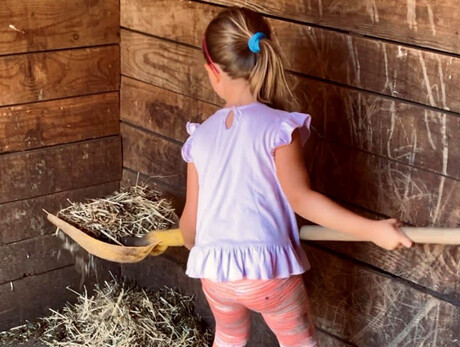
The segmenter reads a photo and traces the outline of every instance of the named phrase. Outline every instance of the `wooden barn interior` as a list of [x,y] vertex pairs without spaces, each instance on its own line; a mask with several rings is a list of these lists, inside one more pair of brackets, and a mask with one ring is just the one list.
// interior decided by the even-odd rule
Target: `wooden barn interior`
[[[202,34],[208,22],[227,5],[246,6],[265,15],[281,48],[303,112],[312,114],[312,135],[305,148],[305,159],[314,188],[354,211],[372,218],[394,217],[411,226],[460,227],[460,8],[457,1],[325,0],[220,0],[198,1],[168,0],[3,0],[0,13],[0,332],[48,313],[49,308],[59,308],[74,296],[66,287],[79,288],[80,278],[70,254],[60,250],[60,242],[42,210],[54,212],[67,205],[67,199],[78,201],[107,194],[135,182],[148,182],[173,199],[179,215],[185,200],[186,164],[179,153],[186,136],[186,121],[202,122],[223,104],[208,84],[201,47]],[[417,245],[407,250],[385,251],[370,243],[302,242],[313,267],[303,276],[311,299],[320,346],[458,346],[460,342],[460,247],[431,244]],[[188,251],[184,248],[170,249],[164,254],[136,264],[124,265],[100,261],[100,277],[86,279],[87,286],[104,279],[108,270],[137,282],[142,287],[173,286],[195,296],[199,312],[212,327],[212,317],[200,289],[200,283],[184,275]],[[274,337],[255,313],[251,346],[277,346]]]

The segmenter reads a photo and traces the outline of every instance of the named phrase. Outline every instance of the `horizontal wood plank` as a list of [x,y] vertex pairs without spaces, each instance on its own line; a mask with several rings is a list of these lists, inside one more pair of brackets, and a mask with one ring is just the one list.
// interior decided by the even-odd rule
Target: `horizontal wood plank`
[[203,66],[204,61],[200,51],[183,45],[150,37],[140,34],[122,30],[120,47],[121,51],[121,71],[122,75],[134,78],[154,85],[163,88],[217,104],[222,102],[217,95],[213,93]]
[[20,279],[29,276],[49,271],[58,268],[73,264],[73,259],[71,255],[68,251],[61,249],[63,243],[56,235],[47,235],[3,246],[0,246],[0,283],[3,283]]
[[63,268],[24,278],[13,282],[0,285],[0,296],[3,298],[0,301],[0,331],[6,330],[19,325],[25,324],[27,320],[31,321],[37,318],[50,315],[49,309],[53,309],[57,310],[61,309],[66,302],[76,302],[76,295],[66,287],[82,292],[84,288],[79,285],[84,284],[90,294],[95,282],[100,281],[109,280],[111,277],[108,271],[111,271],[115,276],[119,274],[119,266],[106,261],[96,260],[98,274],[97,279],[93,276],[88,277],[82,282],[81,274],[78,273],[73,266],[68,266]]
[[403,278],[420,285],[433,291],[439,293],[449,300],[460,302],[459,282],[460,274],[460,251],[458,246],[450,246],[430,244],[417,244],[409,249],[399,249],[389,252],[371,243],[357,242],[316,242],[322,246],[363,262],[370,264],[399,277]]
[[426,226],[455,227],[460,225],[460,182],[456,180],[401,164],[388,159],[361,152],[332,143],[316,139],[312,137],[307,143],[306,155],[308,167],[312,177],[312,185],[315,189],[344,201],[393,217],[417,226]]
[[30,1],[4,0],[0,9],[0,21],[4,26],[0,31],[0,55],[5,54],[66,48],[82,46],[89,46],[114,43],[119,42],[119,6],[117,0],[92,1],[83,0],[69,1],[58,1],[50,0]]
[[311,1],[293,0],[270,0],[266,1],[258,0],[212,0],[213,3],[231,6],[241,6],[248,7],[259,12],[323,26],[406,43],[413,45],[432,48],[454,53],[460,53],[460,35],[457,29],[460,25],[460,10],[455,0],[437,1],[408,1],[403,3],[397,0],[379,1],[355,1],[351,0],[338,2],[333,0],[315,0]]
[[68,199],[75,202],[85,201],[87,199],[105,196],[113,192],[119,188],[119,182],[115,181],[98,185],[75,189],[29,199],[0,204],[0,245],[19,241],[53,233],[56,229],[47,219],[43,209],[52,213],[55,213],[61,209],[68,206]]
[[154,86],[150,84],[131,79],[132,78],[122,77],[120,92],[120,114],[121,120],[132,124],[180,141],[184,141],[188,136],[185,125],[187,121],[196,122],[201,123],[216,111],[220,107],[204,102]]
[[118,92],[100,94],[21,105],[0,108],[0,152],[11,152],[48,146],[119,134],[119,103]]
[[83,187],[115,181],[121,179],[121,150],[120,137],[115,136],[106,138],[70,144],[15,153],[0,155],[0,203],[8,202],[50,194],[66,190]]
[[445,302],[415,289],[410,286],[378,273],[310,246],[304,246],[313,268],[304,275],[306,285],[312,305],[312,309],[318,326],[359,346],[408,346],[431,345],[455,346],[460,337],[460,331],[457,327],[460,323],[460,307]]
[[306,78],[296,77],[297,86],[296,91],[303,110],[312,115],[312,126],[320,137],[397,161],[401,163],[432,171],[456,179],[460,179],[460,149],[456,144],[458,135],[460,131],[460,117],[448,113],[435,111],[422,106],[411,104],[365,92],[337,86]]
[[[268,19],[288,65],[288,69],[298,72],[367,90],[424,104],[446,110],[460,112],[460,95],[454,91],[460,80],[460,58],[449,55],[421,50],[392,43],[354,36],[345,33],[274,19]],[[144,0],[125,2],[126,10],[122,11],[122,24],[129,28],[201,47],[200,41],[204,30],[212,17],[222,9],[206,4],[175,1],[171,6],[163,6],[161,11],[155,8],[162,5],[162,1],[148,2]],[[146,50],[142,49],[139,38],[138,54],[142,57]],[[176,25],[156,25],[168,20]],[[190,30],[190,23],[195,23],[193,30]],[[195,53],[201,57],[202,53]]]
[[119,49],[117,45],[102,47],[86,48],[37,53],[31,53],[0,57],[0,106],[45,100],[119,90]]
[[41,275],[27,277],[23,279],[10,283],[0,285],[0,293],[3,299],[0,302],[0,330],[6,330],[12,327],[24,324],[26,320],[32,320],[41,316],[50,314],[49,309],[59,309],[68,301],[75,301],[75,294],[65,288],[69,285],[73,288],[77,288],[80,281],[80,276],[72,266],[69,266],[64,268],[48,272]]
[[186,165],[182,158],[180,151],[181,147],[180,144],[174,143],[144,131],[135,128],[125,123],[121,123],[121,134],[123,141],[123,165],[131,170],[140,172],[146,175],[155,177],[168,184],[184,187],[185,183]]

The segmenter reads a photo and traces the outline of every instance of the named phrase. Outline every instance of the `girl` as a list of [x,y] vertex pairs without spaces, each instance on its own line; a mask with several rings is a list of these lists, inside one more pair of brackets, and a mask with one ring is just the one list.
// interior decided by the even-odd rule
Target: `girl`
[[307,295],[301,276],[310,266],[299,240],[299,235],[294,212],[307,219],[324,226],[363,237],[386,249],[393,249],[401,244],[410,248],[411,242],[398,228],[398,223],[394,219],[375,221],[356,215],[311,189],[308,174],[303,164],[302,147],[309,135],[310,115],[286,111],[293,97],[287,85],[282,61],[279,52],[271,38],[270,28],[261,15],[246,9],[229,7],[209,23],[203,38],[203,50],[206,61],[205,67],[214,91],[227,103],[202,124],[186,123],[189,136],[182,149],[182,156],[188,164],[186,205],[179,223],[186,245],[190,250],[186,274],[201,279],[203,290],[216,320],[215,347],[246,346],[250,330],[250,310],[260,312],[282,346],[316,346]]

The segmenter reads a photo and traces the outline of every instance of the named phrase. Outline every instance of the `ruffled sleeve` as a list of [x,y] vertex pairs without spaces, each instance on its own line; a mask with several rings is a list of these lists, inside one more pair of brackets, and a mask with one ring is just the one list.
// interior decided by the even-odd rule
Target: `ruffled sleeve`
[[201,124],[197,123],[187,122],[186,127],[187,132],[190,136],[187,139],[182,147],[181,151],[182,157],[187,163],[193,162],[192,154],[191,152],[192,150],[193,136],[196,130],[200,125]]
[[286,115],[278,125],[277,134],[275,140],[274,148],[285,145],[291,143],[292,139],[292,134],[294,130],[298,128],[300,133],[300,138],[302,146],[305,144],[310,135],[310,131],[311,115],[297,112],[293,112]]

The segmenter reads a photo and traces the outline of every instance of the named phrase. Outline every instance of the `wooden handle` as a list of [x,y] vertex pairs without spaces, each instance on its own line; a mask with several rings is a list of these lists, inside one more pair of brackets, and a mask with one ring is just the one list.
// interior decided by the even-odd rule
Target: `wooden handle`
[[[427,227],[423,228],[419,227],[404,227],[400,229],[407,235],[407,237],[416,243],[450,244],[451,245],[460,245],[460,228],[433,228]],[[300,238],[303,240],[342,241],[366,241],[355,236],[319,226],[311,225],[307,225],[301,227],[300,234]]]

